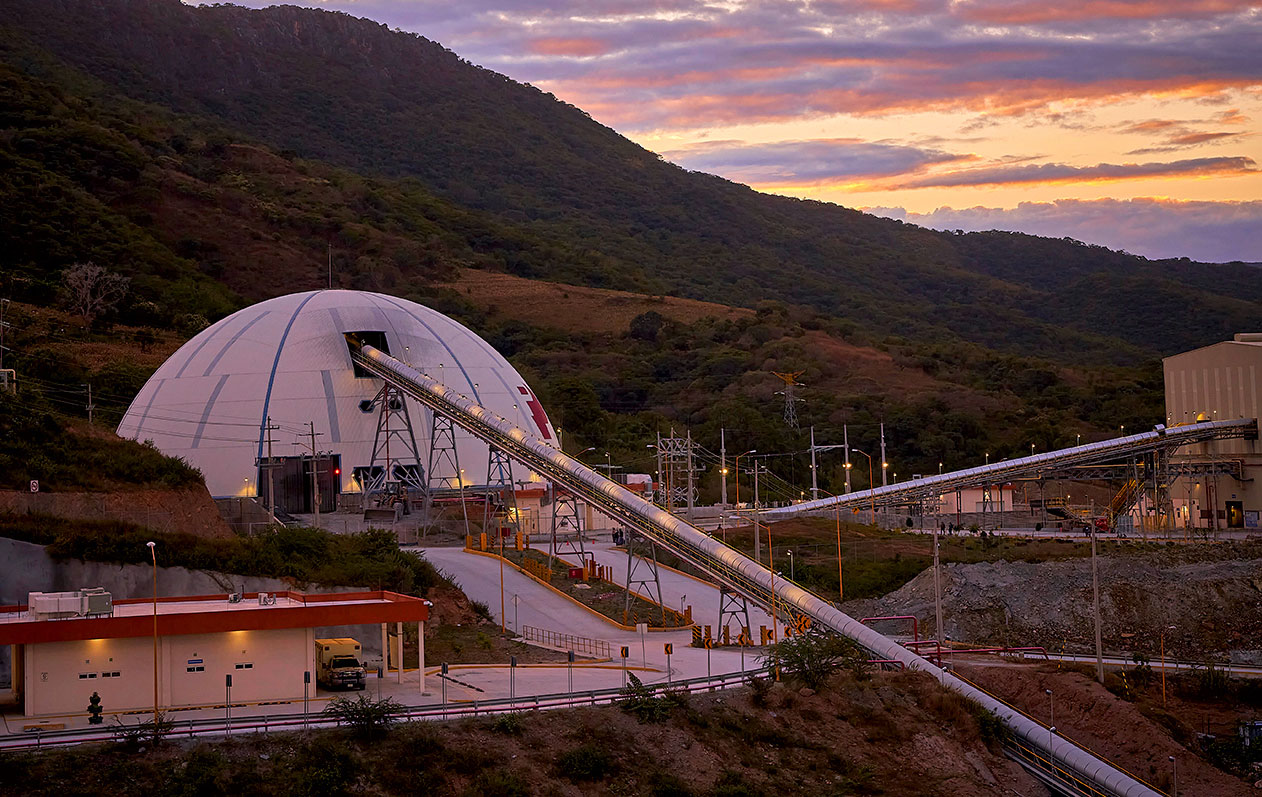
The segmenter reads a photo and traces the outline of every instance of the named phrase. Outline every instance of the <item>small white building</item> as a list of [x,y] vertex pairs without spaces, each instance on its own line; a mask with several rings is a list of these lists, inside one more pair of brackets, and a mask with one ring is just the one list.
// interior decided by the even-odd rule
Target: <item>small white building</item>
[[[380,624],[385,637],[385,624],[418,623],[423,674],[424,623],[428,617],[428,601],[385,591],[308,595],[296,592],[235,596],[221,595],[157,599],[145,599],[115,601],[106,614],[47,611],[37,592],[28,606],[0,607],[0,644],[13,645],[13,687],[27,716],[85,715],[91,694],[98,693],[104,713],[153,709],[156,672],[158,710],[223,705],[228,675],[232,677],[232,704],[302,700],[307,673],[311,673],[310,695],[315,696],[314,640],[316,627]],[[397,664],[403,651],[396,649],[389,657]]]

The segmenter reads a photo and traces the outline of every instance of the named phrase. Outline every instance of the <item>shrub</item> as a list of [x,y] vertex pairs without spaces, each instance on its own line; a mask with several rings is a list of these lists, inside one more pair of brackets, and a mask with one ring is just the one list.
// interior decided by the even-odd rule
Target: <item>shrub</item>
[[528,783],[516,774],[500,769],[495,769],[481,774],[465,792],[470,797],[528,797],[532,792]]
[[174,722],[167,719],[165,713],[159,712],[156,717],[156,721],[152,718],[134,725],[125,725],[119,717],[115,716],[114,736],[116,741],[128,749],[136,749],[145,743],[158,744],[174,727]]
[[520,736],[524,731],[524,727],[519,713],[514,712],[499,715],[493,722],[491,728],[494,732],[506,735],[515,736]]
[[354,734],[363,738],[374,738],[384,735],[396,722],[403,707],[391,698],[375,700],[364,694],[360,694],[356,698],[340,697],[334,699],[324,708],[324,714],[349,727]]
[[671,701],[665,697],[658,697],[654,689],[643,684],[634,673],[628,673],[628,684],[620,692],[620,697],[617,703],[622,710],[634,716],[641,722],[662,722],[670,715]]
[[842,665],[855,673],[864,672],[866,657],[852,640],[833,634],[796,634],[772,645],[763,659],[768,666],[778,668],[782,675],[813,689],[821,688],[836,668]]
[[558,773],[575,782],[602,780],[615,770],[615,764],[606,751],[592,744],[586,744],[559,755],[557,762]]

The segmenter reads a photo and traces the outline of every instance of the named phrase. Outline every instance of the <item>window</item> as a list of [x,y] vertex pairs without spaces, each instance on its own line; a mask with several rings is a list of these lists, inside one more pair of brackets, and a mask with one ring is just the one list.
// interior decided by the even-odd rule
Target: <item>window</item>
[[201,672],[205,671],[204,665],[191,665],[186,668],[186,672],[190,673]]
[[79,673],[78,677],[81,680],[95,679],[98,677],[98,673],[92,672],[90,673]]
[[107,672],[102,672],[101,675],[102,678],[117,678],[121,676],[121,673],[118,671],[111,671]]
[[238,663],[234,666],[236,670],[249,670],[253,668],[253,663]]

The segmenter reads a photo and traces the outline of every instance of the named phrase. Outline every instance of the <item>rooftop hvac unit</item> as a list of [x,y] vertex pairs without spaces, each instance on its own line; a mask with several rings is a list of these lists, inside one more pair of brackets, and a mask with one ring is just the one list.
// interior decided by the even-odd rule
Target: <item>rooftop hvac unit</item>
[[276,595],[262,592],[258,593],[258,604],[261,606],[276,605]]
[[60,619],[112,613],[112,595],[103,588],[98,587],[69,592],[48,593],[34,592],[28,594],[28,609],[36,619]]

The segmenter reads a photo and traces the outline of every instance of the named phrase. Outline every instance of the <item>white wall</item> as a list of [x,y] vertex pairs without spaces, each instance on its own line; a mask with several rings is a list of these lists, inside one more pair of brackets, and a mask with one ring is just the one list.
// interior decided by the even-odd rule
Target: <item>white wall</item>
[[[233,676],[232,703],[302,698],[304,670],[314,671],[314,632],[310,629],[285,629],[161,637],[159,641],[159,708],[224,704],[226,673]],[[104,639],[25,645],[25,715],[85,714],[92,691],[99,693],[105,714],[153,707],[153,643],[150,637],[119,639]],[[237,669],[239,664],[253,667]],[[190,673],[192,667],[204,668]]]

